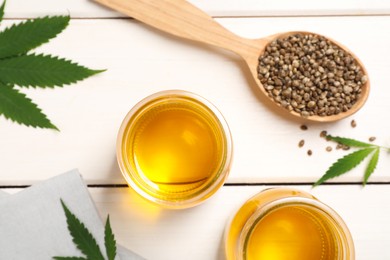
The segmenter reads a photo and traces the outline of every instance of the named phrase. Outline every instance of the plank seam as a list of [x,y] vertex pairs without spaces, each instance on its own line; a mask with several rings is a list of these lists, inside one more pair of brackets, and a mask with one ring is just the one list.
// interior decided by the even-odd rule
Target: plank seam
[[[275,15],[217,15],[211,16],[217,19],[246,18],[304,18],[306,17],[311,18],[330,17],[328,18],[335,17],[385,17],[390,16],[390,12],[384,13],[360,14],[309,14],[289,15],[285,14]],[[122,16],[114,17],[82,17],[76,16],[70,18],[73,20],[135,20],[131,17],[120,17]],[[17,21],[20,20],[33,19],[34,17],[7,17],[2,20],[7,20],[11,21],[13,20]]]
[[[225,187],[240,186],[312,186],[315,182],[293,182],[295,183],[271,182],[266,183],[264,182],[259,182],[255,183],[225,183],[224,185]],[[128,188],[128,184],[87,184],[88,188]],[[332,183],[324,183],[320,186],[339,186],[343,185],[352,186],[362,186],[362,182],[336,182]],[[32,185],[0,185],[0,189],[16,189],[27,188]],[[366,186],[381,185],[390,185],[390,182],[371,182],[366,184]]]

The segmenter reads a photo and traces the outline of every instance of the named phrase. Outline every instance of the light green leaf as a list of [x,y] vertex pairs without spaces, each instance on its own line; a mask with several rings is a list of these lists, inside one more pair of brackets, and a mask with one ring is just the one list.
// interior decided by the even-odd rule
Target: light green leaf
[[364,177],[363,185],[365,185],[367,182],[369,178],[374,171],[377,165],[379,157],[380,150],[381,149],[377,148],[371,158],[368,165],[367,166]]
[[101,70],[91,70],[65,59],[41,54],[40,55],[30,54],[31,55],[26,55],[0,60],[0,80],[5,83],[15,84],[22,87],[47,87],[62,86],[66,84],[71,84],[103,71]]
[[341,175],[349,171],[355,167],[362,162],[363,159],[365,158],[377,148],[366,148],[354,152],[347,155],[342,158],[337,160],[327,171],[313,186],[317,186],[326,181],[330,179]]
[[105,228],[105,239],[106,255],[107,253],[108,260],[114,260],[116,255],[116,243],[114,235],[111,228],[110,223],[109,216],[108,216],[106,221]]
[[348,138],[340,137],[336,137],[329,135],[326,138],[328,139],[344,145],[346,145],[350,147],[358,147],[362,148],[369,147],[373,147],[376,145],[372,144],[363,142]]
[[66,28],[69,23],[70,17],[68,16],[59,16],[47,17],[49,16],[41,18],[31,19],[21,23],[13,25],[0,33],[0,58],[10,57],[23,54],[49,41]]
[[96,241],[92,235],[82,222],[72,213],[70,211],[61,199],[61,203],[66,215],[67,222],[70,233],[73,238],[73,241],[77,247],[88,259],[99,260],[104,260],[103,256]]
[[24,94],[13,88],[0,83],[0,114],[9,119],[15,122],[29,126],[43,128],[49,128],[59,130],[56,126],[52,124],[45,114],[43,114],[36,104],[35,104],[28,98]]
[[81,257],[66,257],[57,256],[53,257],[53,259],[60,260],[88,260],[87,258]]
[[3,3],[0,8],[0,23],[2,21],[4,16],[4,12],[6,1],[7,0],[4,0]]

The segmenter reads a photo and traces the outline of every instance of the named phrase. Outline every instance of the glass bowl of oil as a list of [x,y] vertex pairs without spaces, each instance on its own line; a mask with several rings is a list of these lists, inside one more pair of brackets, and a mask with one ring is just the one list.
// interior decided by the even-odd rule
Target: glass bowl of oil
[[156,93],[147,97],[134,106],[126,116],[119,130],[117,141],[117,158],[120,169],[129,186],[144,198],[163,207],[176,209],[192,207],[204,201],[216,192],[224,183],[229,173],[232,159],[232,138],[228,125],[220,112],[210,102],[196,94],[180,90],[170,90]]
[[339,215],[332,209],[318,200],[309,193],[295,189],[287,188],[275,188],[262,191],[250,199],[239,209],[226,228],[224,241],[226,260],[277,260],[281,259],[298,260],[355,260],[355,255],[352,237],[346,225]]

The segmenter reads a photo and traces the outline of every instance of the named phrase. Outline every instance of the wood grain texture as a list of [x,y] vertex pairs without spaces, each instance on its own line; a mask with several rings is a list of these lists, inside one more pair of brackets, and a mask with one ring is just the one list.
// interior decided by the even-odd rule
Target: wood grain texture
[[[228,221],[245,201],[262,190],[273,186],[225,186],[213,197],[200,206],[185,210],[164,210],[145,201],[128,188],[89,188],[90,192],[103,221],[104,221],[109,213],[112,228],[118,243],[150,260],[174,260],[184,259],[223,260],[223,234]],[[364,188],[354,185],[342,185],[338,186],[322,186],[312,189],[308,186],[293,186],[296,188],[308,191],[333,209],[343,218],[351,232],[355,246],[357,260],[389,260],[390,252],[386,249],[390,241],[390,226],[388,222],[390,215],[389,205],[390,201],[390,185],[369,185]],[[1,189],[6,192],[15,193],[21,189]]]
[[257,42],[239,37],[223,27],[206,13],[187,1],[183,0],[168,0],[164,1],[154,0],[145,1],[141,0],[94,0],[98,3],[109,8],[116,10],[164,32],[186,39],[192,40],[222,48],[232,51],[244,57],[256,55],[264,48],[267,43],[266,41],[261,41]]
[[[184,0],[171,0],[167,1],[151,0],[147,1],[139,0],[94,0],[102,5],[130,16],[154,28],[181,38],[192,40],[202,43],[208,44],[231,51],[242,57],[247,64],[250,71],[262,94],[268,99],[269,95],[258,78],[258,59],[265,51],[266,46],[278,39],[282,39],[294,34],[309,35],[314,35],[310,32],[284,32],[257,39],[247,39],[236,35],[223,27],[207,14],[195,6]],[[362,90],[359,98],[353,106],[346,111],[335,115],[327,116],[323,116],[313,115],[302,118],[301,114],[293,110],[289,111],[276,102],[270,102],[275,106],[275,110],[312,122],[331,122],[341,120],[354,114],[363,106],[367,99],[370,87],[370,81],[369,80],[362,86]],[[355,55],[346,47],[331,39],[328,39],[335,45],[342,49],[353,57],[366,76],[367,72],[359,58]]]
[[[312,182],[318,179],[336,159],[346,154],[342,151],[325,152],[325,147],[331,144],[318,137],[321,131],[325,130],[334,135],[347,136],[365,141],[371,136],[377,136],[376,144],[390,145],[389,122],[383,112],[389,110],[390,91],[387,85],[390,80],[387,50],[390,45],[390,37],[383,37],[381,41],[371,41],[387,34],[390,23],[389,17],[332,17],[312,18],[245,18],[217,19],[221,24],[235,33],[248,38],[259,36],[259,27],[264,35],[298,29],[317,32],[337,40],[347,46],[358,55],[365,64],[371,78],[372,90],[364,108],[351,118],[332,124],[309,124],[309,131],[302,131],[299,127],[301,122],[278,115],[261,95],[242,61],[238,57],[217,49],[172,37],[148,28],[135,21],[121,20],[73,20],[65,32],[38,51],[68,57],[94,69],[109,69],[105,73],[95,76],[76,85],[54,90],[28,89],[22,90],[36,101],[59,128],[61,132],[31,129],[11,123],[1,118],[0,123],[1,184],[29,184],[78,167],[88,183],[125,183],[116,164],[115,151],[116,135],[124,115],[141,99],[158,91],[170,89],[182,89],[197,93],[212,102],[224,115],[232,131],[234,143],[234,157],[232,170],[227,182]],[[390,165],[387,154],[383,153],[380,157],[378,168],[369,181],[390,182],[390,174],[387,170]],[[358,182],[362,180],[364,165],[335,181]],[[302,149],[298,149],[298,143],[302,138],[307,142]],[[358,121],[356,129],[349,126],[352,119]],[[314,150],[311,157],[305,155],[308,149]],[[11,23],[6,21],[5,26]]]
[[[370,76],[371,86],[370,95],[364,107],[353,116],[336,123],[308,123],[306,132],[300,129],[302,121],[276,113],[270,102],[261,94],[245,64],[239,57],[227,51],[167,35],[131,19],[122,19],[124,15],[101,6],[90,0],[9,0],[2,28],[20,19],[55,14],[69,14],[73,17],[68,28],[58,37],[36,51],[67,57],[94,69],[107,69],[107,71],[77,84],[53,90],[23,89],[62,131],[58,132],[22,127],[0,117],[0,185],[29,185],[77,167],[88,184],[125,184],[115,159],[116,134],[125,115],[139,100],[155,92],[170,89],[181,89],[197,93],[212,102],[224,115],[231,129],[234,142],[234,158],[228,183],[209,200],[197,207],[178,211],[163,210],[146,202],[128,188],[89,188],[90,193],[103,220],[110,213],[111,223],[118,242],[148,259],[186,259],[223,260],[223,233],[227,222],[247,199],[269,186],[256,185],[256,183],[311,183],[317,180],[335,160],[348,152],[335,150],[335,144],[329,143],[318,137],[321,131],[326,130],[333,135],[345,136],[365,141],[375,135],[377,144],[390,146],[389,122],[387,113],[390,109],[390,73],[388,49],[390,45],[390,1],[376,0],[313,1],[309,0],[241,0],[188,0],[193,4],[203,10],[229,31],[240,37],[254,39],[289,31],[311,31],[327,36],[346,46],[362,60]],[[358,185],[327,185],[311,189],[310,185],[294,186],[312,193],[339,213],[350,229],[355,242],[357,260],[390,260],[389,245],[390,162],[388,153],[382,153],[376,170],[369,182],[387,183],[379,185],[370,184],[363,188]],[[348,174],[334,180],[339,183],[363,181],[364,163]],[[1,189],[14,194],[21,189]],[[304,148],[297,148],[300,140],[305,140]],[[352,118],[358,123],[356,128],[351,127]],[[324,151],[327,146],[334,147],[332,152]],[[248,182],[251,186],[239,185],[228,185]],[[310,148],[313,152],[312,157],[306,154]]]
[[[90,188],[89,190],[103,220],[110,214],[111,224],[118,243],[132,250],[150,260],[202,259],[207,260],[223,260],[223,235],[226,224],[244,202],[252,196],[269,186],[243,186],[229,187],[225,186],[212,198],[201,205],[191,209],[177,211],[173,210],[163,210],[148,203],[126,188]],[[324,203],[331,207],[343,218],[351,232],[354,240],[357,260],[386,260],[390,258],[390,253],[386,249],[390,241],[389,235],[390,229],[388,222],[390,212],[387,206],[390,202],[390,185],[370,185],[363,189],[357,186],[324,186],[313,189],[307,186],[300,186],[294,187],[310,192]]]
[[[270,186],[255,186],[247,187],[223,187],[215,196],[205,203],[192,209],[180,211],[162,210],[144,202],[127,189],[113,189],[107,190],[89,189],[103,219],[109,213],[118,242],[131,249],[150,260],[200,259],[209,260],[223,260],[223,246],[222,242],[224,229],[228,221],[245,201],[255,194]],[[390,254],[386,249],[390,241],[389,235],[390,229],[388,222],[390,212],[387,206],[390,202],[390,185],[377,186],[373,185],[362,189],[357,186],[325,186],[313,189],[307,186],[300,186],[296,187],[310,192],[320,200],[334,209],[343,218],[351,232],[355,244],[357,260],[386,260],[390,258]]]
[[[390,13],[390,2],[381,0],[346,0],[340,1],[336,0],[322,1],[300,0],[295,1],[285,0],[277,0],[273,1],[261,0],[215,0],[211,1],[205,0],[190,0],[190,2],[202,9],[212,16],[226,16],[230,17],[234,16],[241,17],[246,16],[250,17],[255,16],[293,16],[356,15],[386,15]],[[83,18],[92,18],[123,17],[124,15],[115,12],[102,7],[89,0],[36,0],[32,1],[18,0],[7,1],[6,18],[20,18],[33,17],[51,14],[65,14],[69,13],[72,17]]]

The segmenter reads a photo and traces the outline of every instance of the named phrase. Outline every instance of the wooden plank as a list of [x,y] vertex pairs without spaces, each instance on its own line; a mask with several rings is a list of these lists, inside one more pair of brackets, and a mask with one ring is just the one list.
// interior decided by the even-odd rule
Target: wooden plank
[[[96,69],[107,68],[106,72],[73,86],[53,90],[23,89],[48,115],[62,132],[25,128],[0,118],[0,185],[30,184],[73,168],[79,168],[88,183],[124,183],[115,159],[115,144],[117,131],[125,114],[141,99],[158,91],[170,89],[181,89],[194,92],[208,99],[221,110],[232,130],[234,141],[234,159],[229,182],[312,182],[318,179],[336,159],[347,153],[343,151],[326,152],[324,147],[331,145],[319,137],[320,131],[325,130],[332,134],[356,138],[366,141],[371,136],[376,136],[378,144],[387,145],[390,139],[388,131],[390,124],[384,112],[389,110],[390,90],[387,86],[390,81],[388,57],[390,17],[378,17],[241,18],[217,19],[225,26],[234,32],[246,37],[257,37],[290,30],[307,30],[327,35],[345,44],[363,60],[370,74],[372,89],[367,104],[353,117],[334,124],[309,124],[309,131],[300,130],[300,122],[291,120],[274,113],[256,88],[244,63],[236,56],[214,48],[178,39],[156,31],[131,20],[72,20],[70,26],[65,32],[37,51],[64,56]],[[378,182],[390,182],[390,160],[383,155],[371,180]],[[356,182],[361,181],[364,169],[361,165],[351,173],[336,180],[343,182]],[[297,143],[303,138],[306,142],[305,148],[298,149]],[[358,125],[355,129],[350,126],[351,119],[355,119]],[[306,155],[307,148],[314,150],[311,157]],[[11,24],[7,20],[4,25]]]
[[[126,189],[98,190],[90,190],[103,219],[109,214],[113,224],[113,230],[117,236],[118,242],[131,249],[150,260],[177,259],[223,259],[223,252],[222,239],[225,226],[229,218],[233,216],[238,208],[250,197],[268,187],[262,186],[249,187],[225,187],[213,198],[198,207],[189,210],[177,211],[162,210],[156,207],[148,205]],[[390,212],[387,206],[390,202],[390,185],[377,186],[373,185],[362,189],[357,186],[324,186],[312,190],[307,186],[297,187],[313,193],[316,197],[336,210],[348,225],[354,240],[356,251],[356,259],[363,260],[375,259],[380,260],[390,259],[390,254],[386,248],[390,242],[389,234],[390,230],[388,223]]]
[[[222,243],[223,233],[227,222],[247,199],[269,186],[225,186],[213,197],[202,205],[186,210],[165,210],[148,203],[126,188],[93,188],[89,189],[103,220],[109,214],[113,230],[116,236],[117,242],[150,260],[179,259],[197,260],[201,259],[208,260],[223,259],[223,247]],[[354,184],[347,186],[323,186],[313,189],[308,186],[299,186],[295,187],[313,193],[317,198],[337,211],[347,224],[352,234],[356,250],[356,259],[363,260],[381,260],[390,259],[390,252],[386,249],[390,242],[390,226],[388,222],[390,215],[389,205],[390,201],[390,185],[370,185],[362,189]]]
[[[216,0],[212,1],[200,0],[191,0],[189,1],[211,15],[220,17],[227,16],[302,16],[325,15],[386,15],[390,14],[390,2],[379,0],[349,0],[339,1],[335,0],[325,1],[297,0],[298,1],[280,0],[275,1],[259,0],[243,0],[239,1],[233,0]],[[15,0],[7,2],[6,15],[7,18],[22,18],[33,17],[51,14],[65,14],[69,13],[72,17],[83,18],[124,17],[122,15],[102,7],[95,3],[89,0],[59,0],[55,1],[47,0],[38,0],[32,1]]]

